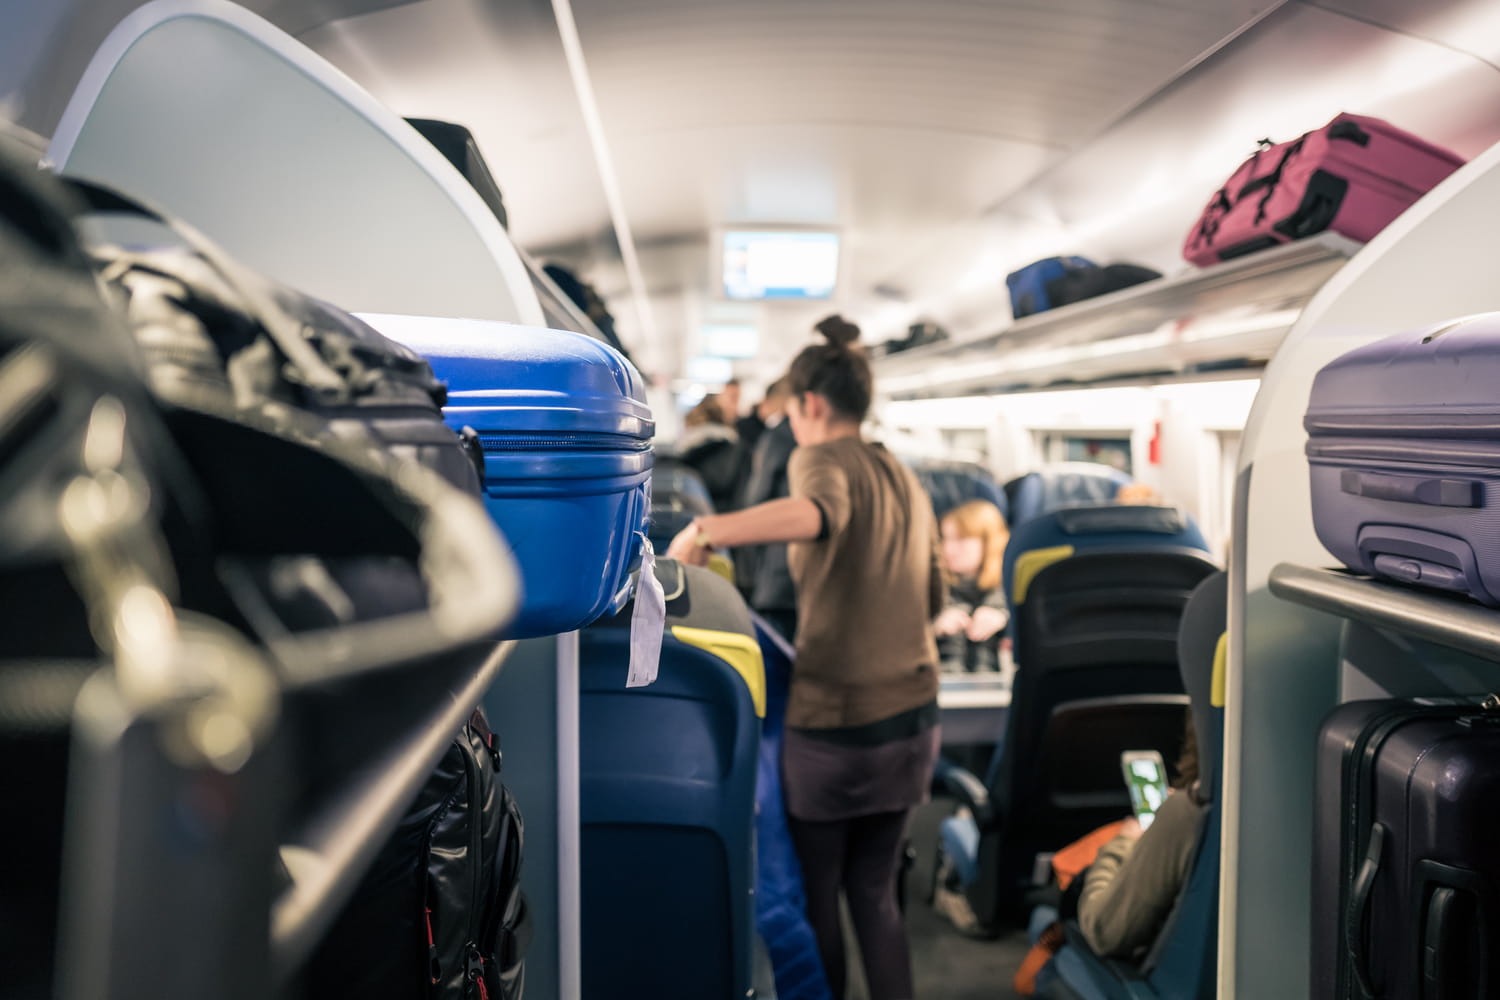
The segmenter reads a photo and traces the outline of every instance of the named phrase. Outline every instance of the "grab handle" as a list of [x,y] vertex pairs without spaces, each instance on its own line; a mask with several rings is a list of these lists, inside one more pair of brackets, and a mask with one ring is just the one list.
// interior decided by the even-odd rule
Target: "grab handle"
[[1386,829],[1382,823],[1375,823],[1371,829],[1366,852],[1351,892],[1345,917],[1345,948],[1350,957],[1353,973],[1365,997],[1377,997],[1368,967],[1367,930],[1370,898],[1381,866]]
[[1344,493],[1376,499],[1458,508],[1477,508],[1484,505],[1484,484],[1477,480],[1391,475],[1347,469],[1341,473],[1341,489]]

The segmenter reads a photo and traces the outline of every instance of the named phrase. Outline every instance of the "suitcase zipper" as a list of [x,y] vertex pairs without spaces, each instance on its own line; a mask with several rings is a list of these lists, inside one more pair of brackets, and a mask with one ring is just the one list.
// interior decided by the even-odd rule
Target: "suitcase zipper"
[[464,762],[468,799],[467,805],[471,813],[469,855],[468,859],[471,885],[471,904],[468,916],[468,939],[466,943],[465,979],[470,985],[469,989],[476,991],[480,1000],[488,1000],[486,987],[483,981],[483,959],[475,942],[482,898],[482,883],[483,818],[481,814],[480,762],[472,741],[479,736],[472,725],[466,725],[463,734],[465,745]]
[[527,436],[522,435],[504,436],[481,434],[480,439],[485,453],[522,452],[548,450],[589,451],[648,451],[651,446],[650,441],[629,435],[592,432],[579,434],[567,437]]

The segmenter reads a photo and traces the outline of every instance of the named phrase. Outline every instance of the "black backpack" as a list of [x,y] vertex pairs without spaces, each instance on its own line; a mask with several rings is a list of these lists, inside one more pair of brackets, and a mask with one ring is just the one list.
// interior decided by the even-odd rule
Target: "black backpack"
[[530,920],[520,882],[524,826],[516,801],[500,779],[501,750],[482,713],[477,711],[451,746],[309,964],[304,981],[306,997],[357,997],[363,1000],[519,1000],[524,991],[524,953],[530,938]]

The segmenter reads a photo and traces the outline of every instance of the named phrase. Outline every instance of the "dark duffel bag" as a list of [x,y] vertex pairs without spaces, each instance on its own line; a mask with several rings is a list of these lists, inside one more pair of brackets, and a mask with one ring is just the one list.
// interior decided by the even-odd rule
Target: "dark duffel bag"
[[1439,704],[1396,700],[1347,703],[1334,711],[1322,726],[1316,768],[1317,805],[1314,826],[1311,996],[1341,1000],[1491,997],[1500,987],[1500,814],[1500,702],[1493,695],[1484,703]]
[[108,620],[91,612],[82,594],[100,582],[84,565],[78,530],[63,514],[67,491],[102,489],[106,481],[127,498],[117,532],[97,540],[117,547],[110,568],[114,579],[171,594],[171,572],[155,538],[165,520],[192,527],[197,498],[190,471],[177,455],[145,388],[132,338],[103,298],[95,274],[71,224],[77,206],[64,186],[41,170],[0,129],[0,525],[0,758],[0,798],[5,804],[5,849],[0,854],[0,992],[8,998],[53,997],[57,962],[64,800],[68,777],[68,733],[74,701],[83,684],[105,663],[91,628]]
[[229,399],[239,406],[280,403],[320,417],[336,436],[421,462],[467,492],[477,495],[482,454],[476,435],[465,433],[458,440],[441,418],[447,389],[420,355],[387,338],[345,311],[250,273],[181,222],[135,200],[99,186],[75,181],[72,188],[98,212],[133,216],[162,223],[188,245],[141,251],[106,245],[95,250],[109,285],[119,293],[156,395],[169,404],[222,406]]
[[1163,277],[1161,273],[1150,268],[1137,265],[1116,263],[1097,267],[1087,267],[1068,270],[1047,285],[1048,296],[1053,308],[1101,296]]
[[[325,440],[414,460],[478,498],[482,453],[472,432],[458,436],[442,422],[446,389],[419,355],[387,339],[349,314],[248,273],[202,236],[160,211],[94,185],[75,186],[97,212],[121,212],[166,224],[188,246],[145,252],[105,246],[97,251],[109,285],[119,292],[157,395],[177,417],[174,426],[200,464],[211,466],[216,513],[233,541],[233,552],[218,560],[235,616],[268,645],[423,613],[448,581],[428,578],[408,547],[389,543],[389,533],[336,524],[350,515],[329,478],[291,474],[278,483],[279,433]],[[477,708],[444,754],[305,967],[302,979],[311,996],[510,998],[520,995],[527,921],[520,883],[522,821],[516,804],[499,779],[500,748]],[[325,760],[348,735],[316,724],[320,704],[334,718],[344,690],[336,683],[301,697],[297,759]],[[315,774],[288,791],[294,812],[324,790]]]

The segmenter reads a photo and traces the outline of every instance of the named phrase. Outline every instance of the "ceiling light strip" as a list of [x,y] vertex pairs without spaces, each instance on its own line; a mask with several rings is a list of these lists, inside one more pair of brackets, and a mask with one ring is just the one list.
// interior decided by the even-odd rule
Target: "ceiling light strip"
[[578,101],[629,283],[642,335],[648,344],[657,347],[657,331],[634,239],[630,227],[591,81],[582,50],[570,0],[552,0],[552,5],[570,75]]

